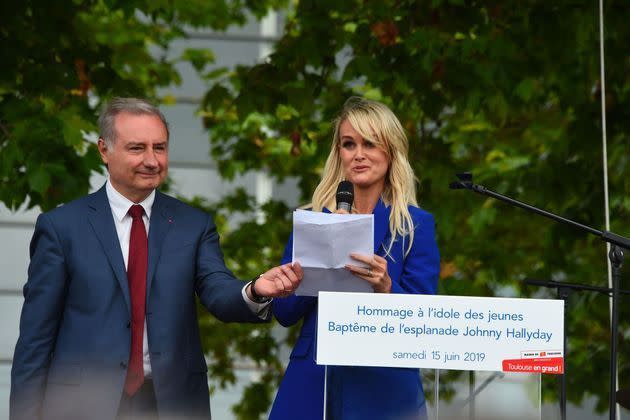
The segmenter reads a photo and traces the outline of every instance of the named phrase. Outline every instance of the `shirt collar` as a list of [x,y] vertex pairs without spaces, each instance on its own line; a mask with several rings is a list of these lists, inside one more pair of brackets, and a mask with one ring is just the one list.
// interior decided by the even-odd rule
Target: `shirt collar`
[[106,183],[106,192],[108,200],[114,216],[117,221],[121,222],[128,212],[131,206],[135,204],[138,204],[142,206],[148,219],[150,219],[151,213],[151,209],[155,199],[155,189],[149,195],[149,196],[139,203],[135,203],[125,197],[121,194],[113,187],[108,179]]

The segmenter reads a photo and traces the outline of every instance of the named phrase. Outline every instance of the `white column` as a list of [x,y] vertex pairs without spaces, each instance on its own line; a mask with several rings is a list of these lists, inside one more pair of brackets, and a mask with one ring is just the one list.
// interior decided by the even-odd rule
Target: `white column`
[[[273,191],[273,186],[271,178],[265,170],[261,170],[256,173],[255,190],[256,205],[259,207],[271,199]],[[266,17],[261,21],[260,28],[260,35],[265,38],[277,36],[277,13],[274,11],[270,11]],[[265,60],[271,52],[271,43],[262,41],[259,44],[259,60]],[[264,214],[260,211],[257,211],[257,223],[261,224],[265,222]]]

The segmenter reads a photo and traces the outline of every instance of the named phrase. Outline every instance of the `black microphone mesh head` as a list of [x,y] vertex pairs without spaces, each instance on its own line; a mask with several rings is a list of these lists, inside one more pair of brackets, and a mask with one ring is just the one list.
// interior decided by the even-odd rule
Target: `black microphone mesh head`
[[350,181],[344,180],[339,183],[336,194],[336,198],[337,204],[342,203],[347,203],[351,207],[353,202],[354,190],[354,186]]

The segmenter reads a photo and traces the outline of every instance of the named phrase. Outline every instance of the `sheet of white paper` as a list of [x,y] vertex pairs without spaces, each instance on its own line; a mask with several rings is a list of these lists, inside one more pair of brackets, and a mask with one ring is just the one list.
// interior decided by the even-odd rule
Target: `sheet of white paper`
[[304,278],[296,291],[296,295],[317,296],[319,291],[371,292],[372,288],[366,281],[352,274],[344,268],[345,264],[362,265],[359,262],[350,258],[350,253],[357,253],[367,255],[373,255],[373,215],[358,215],[332,214],[301,210],[296,210],[294,214],[293,262],[298,261],[304,269]]

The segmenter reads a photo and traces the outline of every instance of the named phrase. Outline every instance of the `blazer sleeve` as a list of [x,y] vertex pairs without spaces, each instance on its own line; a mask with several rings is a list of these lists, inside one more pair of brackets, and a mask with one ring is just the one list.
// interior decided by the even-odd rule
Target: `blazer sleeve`
[[20,333],[15,349],[11,373],[10,419],[35,419],[40,417],[48,371],[62,315],[67,288],[67,270],[61,242],[49,215],[43,214],[38,217],[30,246],[30,264],[28,270],[28,280],[23,290],[24,300],[20,321]]
[[[439,253],[435,237],[435,222],[432,215],[422,211],[415,220],[414,233],[414,240],[409,254],[405,258],[400,283],[392,283],[392,293],[423,294],[436,294],[440,268],[440,260]],[[404,256],[405,249],[402,251]]]
[[[293,294],[284,298],[275,298],[272,303],[272,310],[274,315],[281,325],[288,327],[297,323],[310,311],[317,305],[317,298],[308,296],[297,296]],[[286,246],[281,263],[284,264],[292,261],[293,235],[292,233]]]
[[250,309],[243,298],[242,290],[246,283],[237,280],[229,269],[225,265],[222,252],[220,248],[219,237],[216,226],[208,214],[206,224],[198,246],[196,260],[196,275],[195,290],[202,304],[218,319],[224,322],[263,322],[269,320],[270,314],[262,319]]

